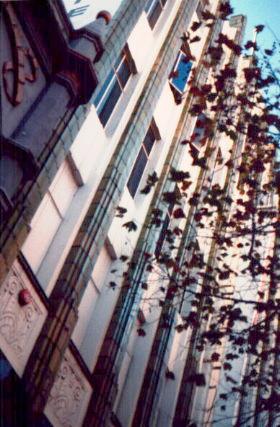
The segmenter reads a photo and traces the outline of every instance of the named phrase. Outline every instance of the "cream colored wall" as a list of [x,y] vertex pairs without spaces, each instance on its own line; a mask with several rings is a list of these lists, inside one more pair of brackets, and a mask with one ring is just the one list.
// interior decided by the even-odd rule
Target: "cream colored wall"
[[[72,192],[71,187],[78,184],[72,183],[73,177],[66,177],[63,182],[64,195],[58,199],[65,201],[61,203],[67,203],[67,212],[64,208],[61,216],[48,200],[49,196],[45,197],[33,219],[31,227],[34,227],[38,223],[34,233],[31,233],[24,246],[23,251],[37,276],[41,285],[47,294],[50,295],[57,277],[98,185],[116,147],[145,83],[147,76],[178,9],[180,0],[170,2],[168,7],[163,12],[154,32],[150,28],[145,14],[143,13],[128,40],[128,45],[133,53],[137,68],[139,72],[131,77],[109,121],[104,129],[99,120],[93,105],[89,114],[73,144],[70,153],[73,163],[81,177],[83,185],[76,190],[75,197],[71,200],[64,196]],[[164,26],[160,26],[160,21],[164,22]],[[148,53],[142,47],[147,46]],[[58,180],[59,171],[54,181]],[[140,45],[145,41],[140,50]]]
[[[77,138],[71,150],[72,157],[85,183],[84,188],[90,179],[96,183],[90,191],[91,195],[98,184],[98,177],[102,176],[122,133],[145,82],[151,67],[180,3],[179,1],[172,1],[164,11],[153,33],[149,26],[145,14],[142,15],[127,41],[139,74],[130,79],[122,97],[104,129],[101,125],[93,107]],[[96,295],[90,283],[79,309],[84,312],[80,318],[74,332],[73,339],[79,347],[82,355],[90,369],[93,369],[97,354],[103,339],[113,308],[118,296],[122,273],[124,266],[121,262],[113,261],[109,270],[117,270],[117,274],[107,273],[104,287],[100,295]],[[156,142],[151,154],[144,174],[138,189],[144,187],[148,174],[156,170],[159,175],[169,148],[178,121],[183,107],[175,105],[174,98],[167,82],[159,98],[154,117],[159,129],[162,139]],[[131,255],[151,200],[152,194],[143,197],[139,190],[133,200],[126,187],[119,205],[125,207],[128,211],[125,218],[132,219],[138,224],[139,228],[136,233],[129,233],[122,226],[126,219],[114,219],[108,234],[110,245],[117,258],[121,255]],[[112,280],[118,285],[115,290],[110,289],[108,283]],[[96,269],[102,269],[102,263],[97,261]],[[165,26],[160,26],[160,20],[164,20]],[[88,298],[92,298],[93,304],[89,304]],[[95,156],[88,156],[92,152]]]
[[[150,28],[144,12],[140,18],[127,42],[139,73],[131,77],[114,111],[105,128],[101,124],[93,106],[72,147],[70,154],[84,184],[79,188],[71,176],[66,177],[65,188],[69,188],[69,197],[62,208],[64,218],[60,222],[49,215],[44,217],[40,226],[49,230],[53,227],[52,237],[37,236],[34,242],[31,236],[22,250],[38,275],[38,279],[48,296],[51,292],[57,277],[100,181],[119,141],[145,83],[151,68],[166,36],[180,4],[180,0],[173,0],[168,3],[153,32]],[[119,288],[114,290],[107,285],[113,280],[119,286],[124,268],[122,263],[112,258],[105,245],[101,252],[79,308],[79,319],[72,337],[89,369],[93,369],[115,304],[119,293]],[[146,314],[145,338],[137,336],[138,319],[135,321],[119,378],[119,394],[116,406],[116,412],[124,425],[129,425],[137,399],[161,309],[150,312],[148,306],[144,304],[143,308]],[[146,196],[141,195],[139,190],[133,200],[126,187],[119,205],[129,210],[124,219],[114,218],[108,234],[108,240],[115,256],[132,254],[154,192]],[[155,171],[160,175],[184,105],[176,105],[167,81],[158,99],[154,114],[154,118],[161,135],[161,140],[156,142],[149,159],[148,164],[138,189],[144,188],[148,174]],[[179,386],[188,344],[188,332],[180,334],[175,333],[168,359],[168,366],[175,374],[175,381],[167,380],[161,396],[159,414],[165,425],[170,425],[175,403],[171,403],[169,396],[177,393]],[[188,170],[193,182],[188,194],[193,192],[200,170],[199,166],[192,166],[192,159],[186,146],[182,153],[178,169]],[[191,45],[192,53],[199,59],[208,30],[204,29],[200,32],[201,42]],[[135,221],[138,226],[137,232],[129,233],[122,226],[126,219]],[[199,236],[200,247],[206,257],[209,250],[209,236]],[[48,241],[45,252],[39,256],[34,250],[40,239]],[[213,174],[217,182],[224,182],[226,169],[222,167]],[[221,146],[225,159],[228,159],[228,152],[231,146],[229,140],[223,140]],[[191,137],[196,118],[188,117],[189,131],[185,138]],[[42,211],[46,213],[45,205],[47,201],[43,201],[34,218],[34,226]],[[187,202],[183,208],[186,216],[190,210]],[[234,35],[236,29],[228,28],[230,35]],[[66,200],[62,192],[58,199]],[[184,219],[179,223],[182,227],[186,224]],[[213,10],[218,1],[212,1]],[[118,274],[111,273],[117,268]],[[228,51],[225,60],[230,56]],[[36,256],[40,261],[33,260]]]

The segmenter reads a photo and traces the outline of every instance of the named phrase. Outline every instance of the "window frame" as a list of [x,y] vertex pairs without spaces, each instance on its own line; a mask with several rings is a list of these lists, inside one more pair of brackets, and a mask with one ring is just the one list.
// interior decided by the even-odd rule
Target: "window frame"
[[170,224],[175,203],[171,203],[168,208],[165,216],[161,224],[161,229],[157,240],[156,245],[154,252],[155,258],[158,259],[160,258],[162,250],[163,247],[165,242],[167,231],[169,227]]
[[[69,156],[67,156],[63,163],[62,163],[40,203],[31,220],[30,225],[30,231],[21,249],[21,251],[32,271],[37,274],[42,267],[50,248],[53,243],[60,228],[65,220],[77,191],[79,190],[80,185],[77,181],[73,172],[73,166],[69,160]],[[68,183],[67,191],[70,196],[62,201],[68,200],[66,204],[60,203],[62,199],[59,197],[62,187],[65,189],[65,178]],[[42,229],[45,230],[52,231],[48,234],[45,234],[40,231],[44,225],[47,221],[49,226]],[[40,239],[40,251],[34,251],[35,242]],[[52,222],[52,225],[57,224],[52,228],[50,228],[50,217],[52,214],[52,221],[54,221],[54,216],[56,223]],[[32,255],[36,252],[36,256]]]
[[[206,133],[208,117],[205,113],[201,112],[197,117],[192,134],[191,139],[191,143],[198,151],[199,153],[205,144],[202,144],[202,139],[207,138],[208,140],[207,131]],[[202,122],[204,126],[198,126],[198,122]]]
[[[156,25],[165,6],[167,2],[167,0],[150,0],[150,2],[147,2],[147,4],[145,8],[145,11],[148,22],[152,30],[153,30]],[[156,11],[158,6],[159,6],[159,14],[154,16],[154,12]]]
[[[167,235],[168,230],[173,217],[173,212],[176,204],[175,200],[171,202],[168,205],[164,218],[161,222],[161,229],[157,240],[156,245],[154,252],[155,258],[158,260],[161,256],[162,250],[166,241]],[[181,193],[179,188],[177,184],[173,190],[180,200],[181,197]]]
[[196,9],[196,13],[198,18],[200,22],[203,22],[202,12],[209,6],[209,1],[207,0],[200,0]]
[[[120,56],[118,57],[95,98],[93,102],[99,119],[105,128],[110,119],[125,90],[129,81],[132,76],[137,73],[136,67],[130,52],[128,46],[126,45],[121,52]],[[128,72],[128,76],[126,77],[124,83],[121,77],[122,76],[120,72],[121,68],[126,63],[126,69]],[[115,87],[119,89],[119,93],[116,99],[113,103],[110,95],[114,90]],[[109,106],[109,112],[102,115],[102,113],[106,112],[106,107]]]
[[[184,94],[189,78],[191,71],[193,62],[189,61],[184,61],[185,58],[186,60],[188,56],[186,52],[181,48],[178,54],[173,67],[171,74],[169,78],[169,83],[173,92],[175,91],[180,97]],[[174,75],[177,71],[178,67],[181,62],[185,62],[186,65],[190,63],[190,67],[188,71],[187,69],[187,75],[184,86],[182,90],[176,86],[176,84],[172,81],[177,78],[179,77]]]
[[[159,131],[153,118],[142,142],[135,161],[131,170],[127,183],[127,188],[131,197],[134,198],[137,192],[143,176],[151,155],[153,151],[156,141],[158,141],[161,139]],[[143,169],[138,179],[138,174],[135,178],[135,176],[137,169],[137,165],[140,159],[140,155],[143,151],[146,157],[146,161]],[[153,134],[153,140],[150,149],[146,146],[148,141],[146,139],[149,134]],[[136,177],[138,180],[135,187],[134,183]]]

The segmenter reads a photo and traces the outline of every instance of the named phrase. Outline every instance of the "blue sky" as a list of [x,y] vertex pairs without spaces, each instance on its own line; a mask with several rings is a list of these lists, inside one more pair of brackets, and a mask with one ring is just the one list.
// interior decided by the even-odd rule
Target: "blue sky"
[[[271,48],[273,42],[276,38],[280,44],[280,0],[231,0],[231,4],[234,9],[234,14],[243,14],[247,16],[247,27],[245,35],[245,41],[251,40],[254,26],[261,24],[265,25],[263,32],[259,33],[257,37],[257,42],[262,49]],[[280,57],[279,54],[273,58],[272,62],[273,66],[279,68],[280,64]],[[280,160],[280,149],[278,157]],[[275,114],[280,114],[277,110]]]
[[[247,40],[252,38],[252,30],[255,25],[262,24],[267,24],[272,28],[280,39],[280,0],[231,0],[231,3],[234,8],[234,13],[238,14],[241,13],[247,15],[248,19],[248,23],[246,35]],[[77,27],[85,25],[94,19],[98,11],[103,10],[109,10],[113,15],[121,2],[121,0],[80,0],[77,5],[75,0],[63,0],[67,10],[68,11],[76,7],[88,6],[82,16],[78,16],[73,19]],[[267,29],[263,34],[259,35],[261,43],[263,39],[272,40],[272,36]]]
[[98,12],[102,10],[107,10],[113,15],[121,3],[122,0],[79,0],[79,2],[76,0],[62,0],[64,4],[67,11],[68,12],[76,8],[84,11],[79,15],[74,16],[71,20],[75,28],[79,28],[84,26],[88,24],[94,20]]
[[275,38],[271,32],[269,28],[270,27],[277,37],[280,39],[280,0],[231,0],[231,4],[234,9],[234,14],[243,14],[247,16],[247,27],[245,35],[245,40],[252,40],[253,28],[257,25],[262,24],[266,26],[263,32],[258,34],[258,43],[263,47],[267,48],[271,47],[271,44]]

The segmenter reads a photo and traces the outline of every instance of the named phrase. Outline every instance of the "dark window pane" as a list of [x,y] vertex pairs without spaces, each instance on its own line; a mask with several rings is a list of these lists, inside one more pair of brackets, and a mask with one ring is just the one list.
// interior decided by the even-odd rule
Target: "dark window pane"
[[115,83],[112,88],[108,93],[100,110],[99,111],[99,116],[101,123],[105,126],[120,96],[122,92],[118,82],[116,80]]
[[110,83],[114,75],[114,71],[112,69],[111,71],[106,79],[94,101],[94,105],[97,107],[106,90]]
[[125,59],[117,71],[117,74],[122,86],[122,88],[124,88],[131,74],[131,73],[129,65]]
[[148,13],[150,8],[152,4],[152,2],[153,4],[155,0],[148,0],[145,7],[145,11]]
[[195,127],[193,133],[192,143],[199,148],[201,148],[201,141],[202,139],[205,135],[205,126],[206,118],[205,114],[200,114],[197,119]]
[[127,186],[130,193],[133,198],[135,195],[147,163],[147,157],[143,148],[142,146],[141,149],[138,155],[135,163],[129,178]]
[[170,218],[168,214],[167,214],[162,224],[161,230],[156,246],[155,251],[155,255],[157,259],[160,256],[163,244],[165,239],[166,233],[167,230],[170,222]]
[[173,86],[181,93],[184,91],[190,71],[192,66],[192,62],[186,62],[186,57],[184,54],[180,54],[179,58],[180,58],[174,70],[175,71],[177,75],[171,79]]
[[162,9],[161,5],[159,1],[159,0],[152,6],[152,8],[148,15],[148,21],[152,29],[153,29],[161,13]]
[[124,53],[122,53],[117,59],[115,62],[114,67],[115,71],[123,59],[124,57]]
[[155,141],[155,137],[153,132],[151,128],[150,127],[147,133],[143,142],[143,144],[146,150],[148,155],[149,155],[151,151]]
[[[174,201],[170,203],[168,207],[168,213],[171,218],[171,216],[174,208],[175,202],[175,201]],[[180,193],[180,191],[177,186],[174,191],[175,191],[177,201],[179,198],[179,200],[181,199],[181,195],[179,194],[178,195],[178,191]]]
[[[170,219],[174,208],[175,202],[174,200],[173,202],[169,203],[168,210],[167,208],[167,213],[161,227],[161,231],[156,245],[155,251],[155,255],[157,258],[161,255],[162,247],[164,243],[169,225],[170,223]],[[177,197],[178,195],[179,190],[177,186],[174,190],[176,195]]]
[[[122,92],[122,88],[124,88],[131,74],[131,72],[128,61],[123,52],[116,61],[114,68],[109,74],[96,97],[94,101],[95,106],[101,122],[104,126],[106,124]],[[116,75],[117,75],[119,80],[118,81]]]

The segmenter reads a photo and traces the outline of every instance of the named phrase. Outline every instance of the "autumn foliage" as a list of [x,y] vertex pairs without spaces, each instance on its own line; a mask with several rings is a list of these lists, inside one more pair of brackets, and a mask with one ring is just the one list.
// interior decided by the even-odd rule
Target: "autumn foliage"
[[[213,364],[220,362],[229,384],[229,391],[220,396],[225,406],[230,393],[247,396],[251,389],[256,389],[256,411],[279,412],[279,370],[280,341],[279,316],[280,312],[279,275],[279,247],[280,242],[279,203],[280,173],[278,169],[280,125],[279,109],[280,95],[280,71],[275,66],[275,59],[280,52],[280,44],[276,39],[271,49],[262,49],[255,40],[247,41],[243,47],[221,32],[208,48],[202,65],[212,71],[212,80],[198,83],[199,64],[193,71],[187,87],[187,95],[190,102],[189,114],[197,118],[196,125],[197,133],[179,141],[190,157],[192,166],[199,169],[197,183],[193,182],[189,170],[178,170],[171,166],[165,185],[155,174],[150,175],[141,193],[146,194],[154,190],[159,194],[157,203],[149,212],[145,225],[146,229],[153,230],[157,239],[164,234],[159,251],[145,253],[145,269],[148,275],[157,272],[161,290],[158,302],[167,317],[173,307],[180,307],[183,321],[175,327],[178,333],[191,327],[192,353],[196,354],[206,349]],[[199,34],[202,26],[213,26],[218,19],[228,20],[232,10],[228,2],[223,2],[216,17],[207,10],[202,13],[202,22],[193,22],[189,30],[183,37],[183,42],[193,44],[200,40]],[[233,376],[234,362],[245,353],[249,354],[251,359],[239,384]],[[205,377],[195,367],[188,380],[196,386],[205,386]],[[128,269],[123,282],[132,286],[133,278],[129,272],[135,261],[135,256],[127,261]],[[235,60],[241,56],[245,58],[243,70],[237,75]],[[137,231],[137,224],[128,219],[123,225],[130,231]],[[226,49],[230,52],[230,60],[220,67],[219,63]],[[223,171],[225,178],[217,182],[213,178],[213,172]],[[207,242],[208,257],[200,245],[200,241]],[[119,208],[118,217],[126,216],[126,208]],[[263,25],[258,25],[255,32],[267,31]],[[152,286],[145,277],[145,292]],[[137,331],[145,339],[144,327]],[[174,374],[168,371],[165,376],[171,380]],[[218,139],[226,148],[216,146]],[[169,323],[162,322],[163,327],[169,327]],[[225,351],[225,342],[229,350]]]

